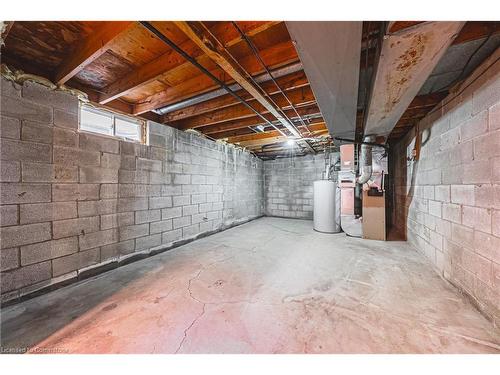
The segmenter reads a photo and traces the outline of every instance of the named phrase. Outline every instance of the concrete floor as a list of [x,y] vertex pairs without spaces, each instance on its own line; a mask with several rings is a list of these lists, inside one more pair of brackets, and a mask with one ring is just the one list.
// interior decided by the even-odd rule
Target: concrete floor
[[438,277],[424,258],[403,242],[379,242],[347,237],[343,234],[330,235],[313,232],[311,221],[270,218],[262,218],[124,267],[2,310],[2,347],[38,346],[75,353],[483,353],[500,352],[500,333],[458,292]]

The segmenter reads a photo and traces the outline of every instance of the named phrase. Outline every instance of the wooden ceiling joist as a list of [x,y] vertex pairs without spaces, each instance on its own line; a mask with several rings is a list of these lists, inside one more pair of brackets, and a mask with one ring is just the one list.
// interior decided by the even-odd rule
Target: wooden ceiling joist
[[[279,132],[275,130],[271,130],[265,132],[257,133],[253,133],[239,136],[229,137],[227,138],[231,143],[248,142],[256,140],[261,140],[266,139],[271,137],[280,136]],[[326,126],[323,120],[314,123],[307,126],[312,133],[326,130]],[[307,131],[307,129],[299,129],[302,130]],[[301,125],[299,128],[303,128]]]
[[[107,104],[106,107],[116,111],[131,115],[133,110],[133,105],[129,103],[122,101],[117,100]],[[99,93],[95,90],[87,86],[83,86],[80,82],[72,82],[72,87],[83,92],[87,94],[90,101],[94,103],[98,103]]]
[[[239,104],[221,109],[182,120],[168,123],[170,125],[183,130],[201,127],[231,120],[241,119],[255,116],[255,112],[247,108],[242,104]],[[307,105],[315,102],[314,94],[309,86],[292,90],[287,93],[287,98],[297,107]],[[289,104],[286,98],[280,94],[275,94],[270,96],[277,106],[285,110],[290,108]],[[269,113],[277,119],[276,115],[269,110],[259,103],[252,103],[252,106],[261,114]]]
[[[234,141],[263,142],[272,136],[270,123],[284,131],[283,126],[266,106],[282,107],[286,115],[299,130],[305,131],[295,112],[285,100],[268,76],[253,50],[231,21],[187,22],[157,21],[148,22],[156,29],[186,53],[184,57],[136,22],[73,21],[53,22],[16,21],[4,23],[2,38],[7,40],[2,47],[2,63],[30,74],[35,74],[86,92],[92,102],[114,111],[169,124],[181,129],[194,128],[212,138]],[[301,90],[310,90],[309,82],[290,36],[290,30],[283,21],[238,21],[237,25],[252,41],[267,67],[274,73],[279,85],[297,106],[297,110],[310,127],[325,120],[311,92],[309,98],[295,96]],[[365,21],[361,31],[360,78],[364,80],[363,90],[370,94],[370,71],[382,65],[379,61],[383,33],[389,36],[402,36],[433,22],[405,21]],[[500,31],[500,21],[472,21],[466,23],[451,44],[449,61],[457,60],[457,50],[470,50],[453,46],[476,41],[481,50],[471,62],[471,66],[494,45]],[[403,110],[390,136],[394,140],[405,134],[444,99],[450,87],[441,87],[439,92],[415,97]],[[298,141],[297,147],[291,148],[282,142],[247,146],[260,155],[298,155],[308,150],[303,141]],[[224,91],[219,84],[201,72],[187,55],[193,59],[217,78],[237,91],[237,95],[261,112],[262,118],[244,108],[239,100]],[[358,102],[356,124],[357,138],[361,137],[365,118],[371,111]],[[239,88],[237,84],[243,77],[248,87]],[[313,143],[319,151],[324,141]],[[263,97],[268,102],[263,105],[260,101]],[[481,43],[490,36],[489,43]],[[436,27],[444,23],[436,22]],[[430,92],[435,91],[431,84]]]
[[[116,100],[102,107],[127,115],[132,115],[133,105],[124,101]],[[91,88],[85,86],[85,87],[78,83],[72,83],[73,87],[87,94],[90,101],[94,103],[98,103],[99,93]],[[159,123],[161,120],[160,116],[153,112],[147,112],[137,117],[146,120],[154,121]]]
[[[130,73],[114,82],[104,89],[99,99],[100,104],[104,104],[127,94],[139,87],[149,83],[165,72],[176,68],[182,71],[182,67],[191,65],[174,51],[170,50],[148,63],[139,67]],[[224,45],[227,49],[241,41],[241,37],[235,29],[228,26],[229,22],[222,22],[215,25],[211,31],[218,36],[224,32],[225,41]],[[259,21],[253,22],[245,22],[241,25],[247,34],[252,36],[264,31],[275,25],[277,21],[269,21],[267,22]],[[203,52],[190,40],[185,41],[178,46],[195,58],[202,56]]]
[[412,100],[409,106],[398,121],[391,134],[392,138],[405,134],[410,129],[419,121],[427,115],[427,113],[446,97],[447,92],[438,92],[430,94],[417,96]]
[[196,22],[176,21],[175,24],[194,42],[219,66],[226,72],[243,88],[248,92],[295,136],[300,136],[296,129],[282,116],[271,102],[265,97],[265,93],[257,86],[246,77],[246,73],[234,59],[225,49],[221,44],[205,27],[201,22]]
[[[276,136],[282,136],[277,130],[266,130],[268,131],[257,133],[253,132],[253,133],[242,134],[224,138],[231,142],[244,142],[264,139]],[[299,130],[306,132],[310,132],[311,135],[328,130],[325,123],[324,119],[318,119],[307,126],[307,130],[303,125],[298,125]]]
[[[268,145],[270,144],[286,142],[289,138],[284,136],[275,135],[265,138],[253,140],[243,141],[236,142],[228,138],[228,142],[234,143],[244,147],[250,148],[250,149],[264,145]],[[315,136],[329,135],[328,129],[323,125],[323,129],[319,130],[313,132]]]
[[221,139],[250,134],[254,134],[257,132],[251,128],[247,127],[243,128],[241,128],[233,130],[217,133],[210,135],[209,136],[214,139]]
[[[202,73],[191,78],[178,85],[166,88],[162,91],[145,98],[134,106],[134,113],[139,114],[169,105],[191,97],[217,89],[219,86],[215,85],[212,79]],[[279,68],[298,61],[298,57],[291,41],[286,41],[272,46],[261,51],[261,56],[269,68]],[[248,72],[253,75],[257,75],[263,72],[263,68],[256,60],[253,55],[247,55],[239,60],[240,65]],[[227,84],[234,82],[228,74],[217,67],[209,72]]]
[[[266,125],[260,117],[255,116],[249,118],[227,121],[222,123],[200,127],[197,130],[214,138],[224,138],[227,132],[259,125]],[[316,103],[307,106],[296,108],[300,116],[321,116],[321,113]],[[290,118],[295,118],[296,116],[295,112],[291,109],[285,110],[285,114]],[[272,115],[268,114],[263,115],[267,120],[271,121],[275,120]]]
[[408,108],[408,109],[412,109],[423,108],[433,107],[439,103],[443,99],[447,96],[447,92],[435,92],[437,93],[433,93],[425,95],[420,95],[415,97],[410,104]]
[[[253,128],[245,127],[246,128],[241,128],[227,131],[214,133],[209,135],[212,139],[223,139],[254,134],[258,134]],[[324,122],[323,117],[317,117],[305,122],[307,123],[305,128],[300,122],[296,122],[296,126],[303,132],[306,137],[309,132],[309,125],[315,124],[319,122]],[[265,131],[265,132],[273,129],[268,126]]]
[[395,33],[408,28],[419,24],[423,22],[424,21],[394,21],[389,23],[388,28],[388,33]]
[[120,35],[132,26],[135,22],[125,21],[115,21],[111,22],[106,22],[98,29],[97,29],[76,48],[75,51],[67,61],[64,61],[58,69],[54,76],[54,80],[58,85],[63,84],[77,74],[89,64],[94,61],[109,49],[110,44]]
[[496,21],[492,22],[484,21],[472,21],[466,23],[460,32],[454,40],[452,45],[460,44],[484,38],[495,34],[500,33],[500,22]]
[[[223,95],[223,96],[181,109],[163,115],[163,122],[171,122],[185,119],[194,116],[231,106],[240,103],[236,99],[229,95]],[[279,85],[285,92],[291,90],[309,85],[306,75],[302,70],[276,79]],[[268,81],[261,84],[262,89],[270,95],[276,94],[279,92],[273,81]],[[244,99],[248,101],[256,101],[253,97],[244,90],[240,90],[236,93]]]
[[14,21],[1,21],[1,32],[0,39],[2,42],[3,43],[6,39],[11,29],[14,24]]

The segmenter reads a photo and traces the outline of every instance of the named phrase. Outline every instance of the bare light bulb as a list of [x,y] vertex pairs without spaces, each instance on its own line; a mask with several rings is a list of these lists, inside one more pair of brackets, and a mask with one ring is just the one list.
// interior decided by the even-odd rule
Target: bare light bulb
[[287,140],[287,145],[291,147],[292,146],[295,144],[295,140],[291,139]]

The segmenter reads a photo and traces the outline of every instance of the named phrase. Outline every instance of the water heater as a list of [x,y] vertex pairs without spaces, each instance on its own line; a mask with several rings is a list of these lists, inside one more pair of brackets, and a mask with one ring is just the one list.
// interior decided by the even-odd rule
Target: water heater
[[328,180],[319,180],[314,182],[314,198],[314,205],[313,218],[314,222],[313,226],[316,231],[327,233],[336,233],[340,232],[340,192],[336,181]]

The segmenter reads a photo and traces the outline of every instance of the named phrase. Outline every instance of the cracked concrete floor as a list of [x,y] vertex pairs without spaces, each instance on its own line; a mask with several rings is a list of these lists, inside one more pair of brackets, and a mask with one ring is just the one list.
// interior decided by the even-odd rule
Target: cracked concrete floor
[[262,218],[146,259],[2,310],[2,347],[30,347],[34,345],[76,353],[494,353],[500,352],[500,333],[462,296],[435,273],[425,259],[404,242],[379,242],[347,237],[343,234],[328,235],[312,231],[312,221],[271,218]]

